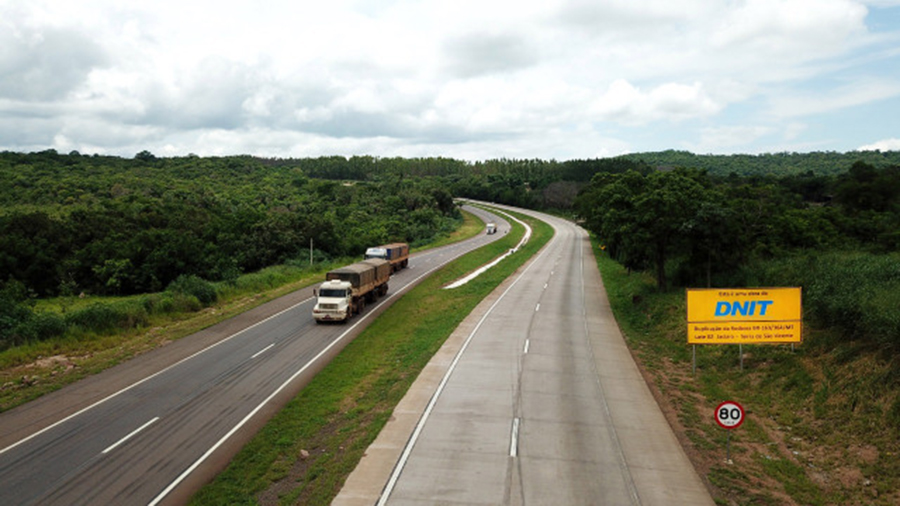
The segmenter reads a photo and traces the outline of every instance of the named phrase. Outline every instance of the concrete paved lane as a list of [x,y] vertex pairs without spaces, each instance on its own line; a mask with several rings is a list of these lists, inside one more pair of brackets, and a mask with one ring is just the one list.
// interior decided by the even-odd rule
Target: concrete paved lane
[[537,257],[486,300],[448,341],[395,411],[395,416],[369,450],[333,504],[341,506],[370,504],[411,505],[437,504],[586,505],[712,504],[711,498],[683,452],[634,363],[610,311],[586,233],[565,220],[541,216],[556,228],[556,235]]
[[[230,459],[261,425],[283,405],[405,288],[413,285],[436,268],[470,250],[502,236],[482,234],[472,240],[415,255],[407,268],[391,277],[389,294],[346,325],[316,325],[311,316],[312,304],[311,289],[303,290],[166,346],[21,407],[0,414],[0,505],[37,504],[116,504],[181,503]],[[504,220],[473,209],[487,221],[496,221],[501,228],[509,226]]]

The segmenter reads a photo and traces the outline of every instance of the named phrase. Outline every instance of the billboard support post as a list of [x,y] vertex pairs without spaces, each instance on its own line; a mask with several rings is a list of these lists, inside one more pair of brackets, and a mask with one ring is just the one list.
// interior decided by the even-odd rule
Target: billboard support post
[[744,371],[743,344],[791,344],[792,352],[796,343],[802,342],[802,289],[798,287],[778,287],[774,288],[742,288],[686,289],[687,323],[687,342],[693,346],[692,370],[696,375],[696,344],[708,345],[739,344],[739,370]]
[[695,344],[693,345],[692,346],[692,375],[696,376],[696,344]]

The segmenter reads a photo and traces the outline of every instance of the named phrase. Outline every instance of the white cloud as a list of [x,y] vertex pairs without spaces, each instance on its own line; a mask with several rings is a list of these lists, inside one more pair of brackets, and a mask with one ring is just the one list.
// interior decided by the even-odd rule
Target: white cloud
[[900,139],[896,138],[891,138],[878,141],[868,145],[862,146],[857,149],[859,151],[873,151],[877,150],[884,151],[895,151],[900,150]]
[[802,133],[808,129],[808,125],[804,123],[794,122],[786,125],[783,136],[784,140],[788,141],[792,141],[798,138]]
[[656,87],[647,92],[643,91],[622,79],[613,82],[607,91],[593,104],[592,111],[605,120],[638,125],[659,119],[670,120],[679,120],[716,114],[722,107],[706,94],[701,83],[687,85],[676,83],[667,83]]
[[775,129],[765,126],[724,126],[722,127],[702,128],[700,142],[692,146],[692,150],[699,153],[718,153],[738,151],[744,151],[758,139],[764,136],[772,134]]
[[327,2],[245,2],[150,0],[115,2],[111,0],[0,2],[0,149],[29,149],[42,144],[132,153],[143,149],[221,154],[229,146],[263,155],[329,149],[338,155],[371,148],[371,154],[432,152],[436,154],[525,153],[546,157],[579,156],[634,148],[635,125],[664,132],[677,123],[679,133],[644,141],[657,149],[675,147],[671,143],[716,147],[747,146],[737,141],[771,138],[757,133],[763,128],[792,142],[809,143],[814,128],[784,127],[786,117],[794,124],[900,95],[895,33],[868,33],[868,8],[897,5],[893,0],[741,0],[732,2],[649,0],[461,0],[455,3],[432,0],[335,0]]
[[463,78],[467,78],[481,75],[513,71],[533,65],[537,62],[537,56],[526,38],[516,34],[470,33],[461,37],[445,40],[443,49],[446,59],[446,65],[452,74]]
[[773,98],[769,113],[774,117],[787,118],[809,116],[871,103],[900,96],[900,81],[873,79],[862,79],[825,92],[788,92]]
[[718,23],[713,32],[712,42],[716,45],[744,52],[759,52],[767,56],[777,56],[781,59],[790,61],[814,59],[845,51],[848,44],[853,38],[866,35],[865,20],[867,9],[857,2],[850,0],[758,0],[750,2],[741,2],[737,7],[726,12],[722,22]]
[[0,97],[11,98],[29,101],[49,101],[62,99],[82,84],[93,69],[106,65],[107,59],[102,49],[83,32],[70,28],[57,28],[35,29],[26,25],[18,25],[16,18],[0,20]]

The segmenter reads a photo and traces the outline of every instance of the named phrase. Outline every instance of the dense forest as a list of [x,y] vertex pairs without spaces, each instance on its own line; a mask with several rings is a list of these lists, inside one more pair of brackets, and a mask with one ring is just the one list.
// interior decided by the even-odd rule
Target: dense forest
[[869,343],[896,358],[900,343],[900,166],[875,167],[858,160],[846,172],[835,175],[739,176],[715,176],[701,169],[679,167],[664,171],[636,161],[634,170],[617,173],[597,173],[576,199],[575,208],[587,227],[604,243],[607,253],[629,269],[653,271],[659,290],[688,287],[799,286],[803,288],[804,319],[819,328],[828,328],[847,339]]
[[679,285],[705,280],[706,285],[725,283],[752,259],[764,259],[807,250],[820,253],[833,250],[885,253],[900,249],[900,167],[877,169],[863,162],[855,162],[846,173],[836,176],[817,176],[810,174],[780,177],[714,177],[702,170],[678,168],[668,171],[654,170],[636,163],[636,170],[617,174],[598,174],[579,196],[576,205],[587,226],[608,243],[610,253],[627,267],[637,269],[654,268],[661,289],[667,286],[666,266],[678,259]]
[[158,159],[138,156],[135,160],[55,154],[16,155],[6,153],[0,159],[0,279],[19,281],[40,297],[65,293],[126,294],[159,291],[183,273],[217,281],[299,257],[309,257],[311,241],[317,255],[327,257],[361,254],[365,247],[390,241],[421,242],[455,226],[460,216],[449,192],[433,180],[385,176],[364,181],[340,181],[312,178],[296,167],[266,165],[252,157]]
[[[47,151],[33,153],[0,152],[0,300],[0,342],[23,342],[17,327],[29,314],[20,308],[35,298],[77,294],[122,295],[162,291],[185,276],[219,283],[273,265],[313,256],[319,259],[361,254],[367,246],[396,240],[419,244],[456,227],[461,219],[452,197],[466,197],[538,209],[556,209],[577,216],[609,247],[607,251],[629,268],[654,270],[661,290],[676,286],[713,286],[776,282],[759,273],[791,270],[770,263],[812,255],[831,258],[840,272],[848,254],[883,259],[888,270],[895,269],[900,233],[900,152],[867,152],[713,156],[669,151],[601,159],[558,161],[504,159],[470,162],[446,158],[382,158],[369,156],[280,159],[247,156],[162,158],[145,151],[128,158]],[[791,285],[803,280],[778,280]]]
[[699,155],[684,151],[669,150],[664,152],[632,154],[621,157],[633,161],[640,161],[656,167],[687,167],[705,170],[713,176],[727,176],[733,174],[740,176],[763,176],[768,175],[793,176],[813,173],[822,176],[843,174],[857,161],[878,168],[900,165],[900,151],[857,151],[845,153],[827,152],[791,153],[787,152],[755,155],[744,154],[726,155]]

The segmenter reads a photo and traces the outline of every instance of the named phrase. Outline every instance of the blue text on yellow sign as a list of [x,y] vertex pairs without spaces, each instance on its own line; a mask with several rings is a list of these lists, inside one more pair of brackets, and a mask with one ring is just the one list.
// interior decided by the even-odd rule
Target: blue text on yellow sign
[[689,344],[783,343],[797,343],[801,341],[802,302],[801,288],[741,288],[737,289],[691,289],[687,290],[688,340]]

